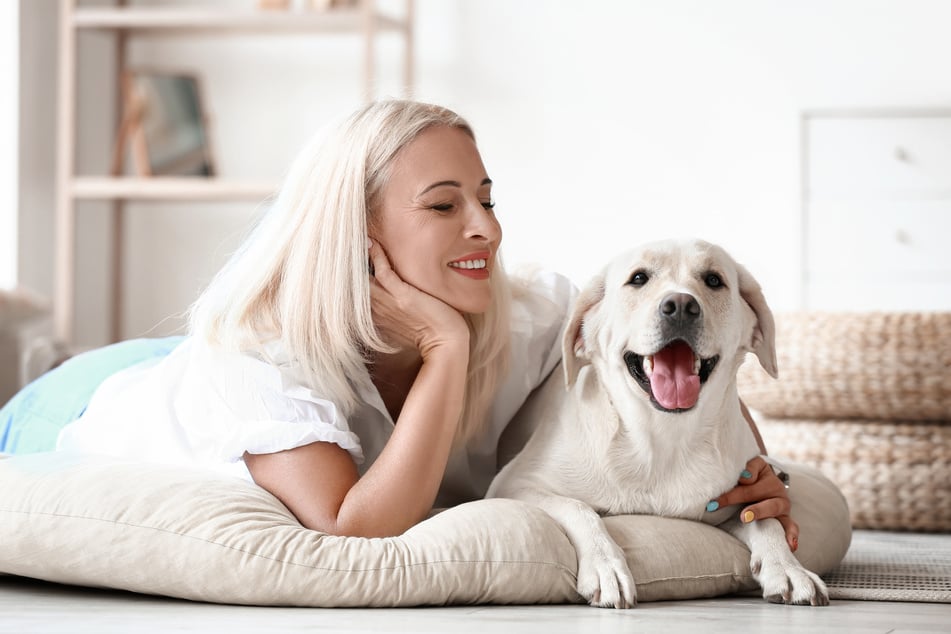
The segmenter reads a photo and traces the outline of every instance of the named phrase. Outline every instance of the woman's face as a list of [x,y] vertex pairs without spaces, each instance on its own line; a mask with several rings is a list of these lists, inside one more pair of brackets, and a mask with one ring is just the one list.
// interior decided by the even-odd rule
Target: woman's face
[[494,268],[502,232],[492,209],[491,184],[474,141],[463,131],[453,127],[439,126],[427,129],[401,150],[394,159],[389,180],[377,198],[374,211],[375,217],[371,237],[383,246],[393,268],[403,280],[465,313],[483,313],[493,301],[489,280]]

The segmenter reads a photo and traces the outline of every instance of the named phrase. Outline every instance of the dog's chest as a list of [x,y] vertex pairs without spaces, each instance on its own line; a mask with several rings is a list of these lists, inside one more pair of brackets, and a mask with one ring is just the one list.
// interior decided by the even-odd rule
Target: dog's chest
[[605,485],[599,510],[604,514],[648,514],[697,520],[703,517],[709,501],[736,485],[742,466],[733,465],[731,460],[725,459],[719,462],[712,460],[688,462],[680,460],[652,465],[649,470],[635,464],[614,463],[605,473]]

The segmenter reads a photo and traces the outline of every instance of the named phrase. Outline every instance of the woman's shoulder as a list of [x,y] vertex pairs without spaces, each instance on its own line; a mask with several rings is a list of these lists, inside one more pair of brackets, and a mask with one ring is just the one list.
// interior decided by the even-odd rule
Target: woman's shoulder
[[534,268],[521,270],[511,275],[512,293],[512,313],[510,378],[521,377],[513,380],[522,382],[527,380],[526,388],[533,389],[557,364],[561,357],[561,339],[572,303],[577,295],[577,289],[567,277],[556,272]]
[[176,401],[183,409],[194,412],[215,410],[221,417],[235,422],[326,423],[343,430],[347,430],[347,421],[333,399],[312,389],[301,374],[299,366],[292,361],[282,345],[278,342],[264,344],[253,350],[231,350],[200,338],[191,338],[187,360],[175,371],[178,377],[169,379],[177,382]]
[[572,303],[579,291],[567,276],[553,271],[533,267],[520,269],[510,275],[512,294],[512,307],[513,329],[517,331],[543,331],[553,327],[560,329],[566,320]]

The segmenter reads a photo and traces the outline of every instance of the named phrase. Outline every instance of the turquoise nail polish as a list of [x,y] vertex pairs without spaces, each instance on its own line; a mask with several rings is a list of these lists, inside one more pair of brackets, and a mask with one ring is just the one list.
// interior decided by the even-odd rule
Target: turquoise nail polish
[[716,511],[719,507],[719,503],[715,500],[711,500],[706,506],[706,510],[707,512],[711,512]]
[[745,469],[741,472],[741,478],[747,479],[752,477],[752,475],[750,471]]

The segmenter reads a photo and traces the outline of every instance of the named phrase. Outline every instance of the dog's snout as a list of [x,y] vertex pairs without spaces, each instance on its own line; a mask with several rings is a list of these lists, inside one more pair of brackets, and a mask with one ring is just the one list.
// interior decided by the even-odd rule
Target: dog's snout
[[692,295],[685,293],[672,293],[663,298],[660,304],[659,310],[662,317],[667,320],[684,323],[690,323],[696,321],[701,315],[701,309],[699,304],[696,299]]

